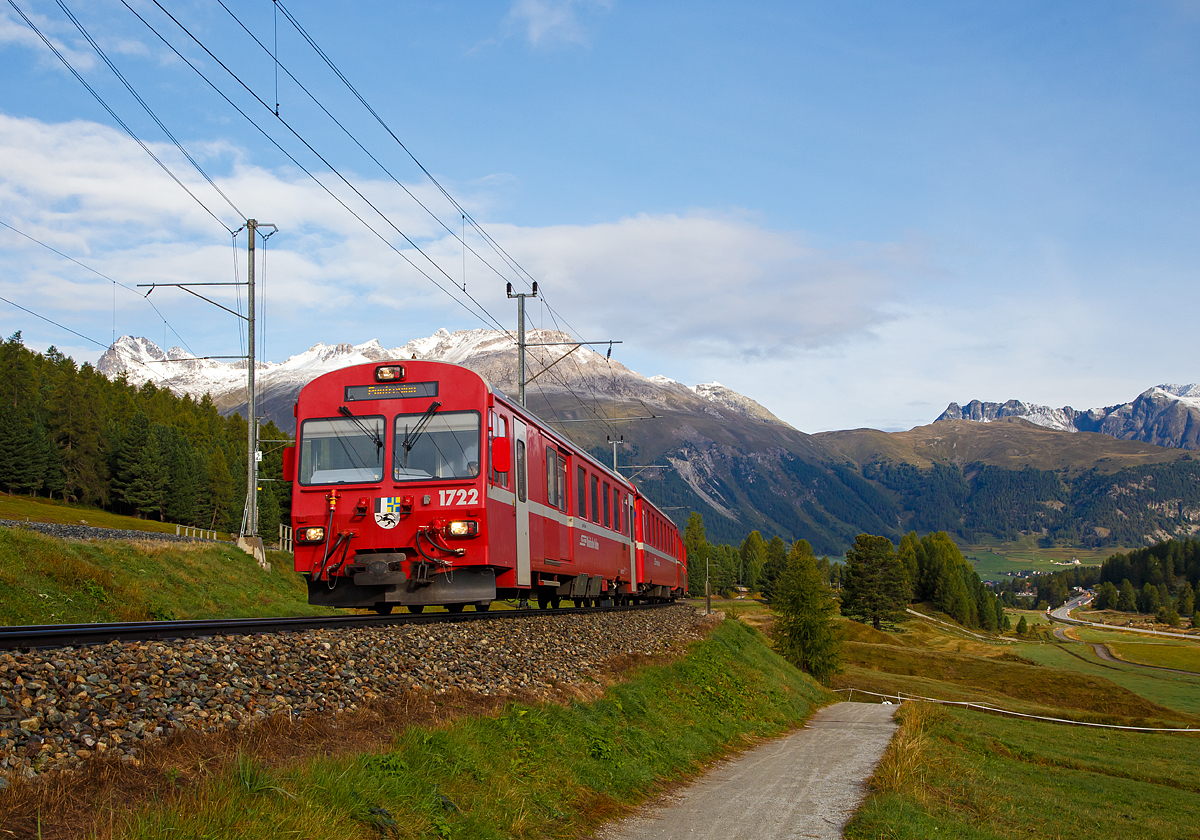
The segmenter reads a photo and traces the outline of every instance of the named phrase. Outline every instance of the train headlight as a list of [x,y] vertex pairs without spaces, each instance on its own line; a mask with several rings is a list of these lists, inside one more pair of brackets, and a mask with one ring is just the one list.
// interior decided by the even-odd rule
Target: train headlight
[[297,543],[310,544],[322,543],[325,539],[325,527],[307,527],[297,529],[294,534],[294,538]]
[[447,537],[454,538],[463,538],[476,536],[479,532],[479,521],[470,519],[468,520],[458,520],[450,521],[445,527],[445,533]]
[[404,367],[401,365],[388,365],[375,368],[375,381],[384,382],[398,381],[404,379]]

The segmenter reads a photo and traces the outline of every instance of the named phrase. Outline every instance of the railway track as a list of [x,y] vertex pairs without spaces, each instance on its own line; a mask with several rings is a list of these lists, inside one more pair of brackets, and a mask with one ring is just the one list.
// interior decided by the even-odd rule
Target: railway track
[[321,629],[428,624],[485,620],[503,620],[542,615],[563,615],[648,610],[671,605],[664,603],[589,608],[525,609],[385,615],[348,615],[303,617],[195,620],[19,626],[0,627],[0,650],[54,648],[103,644],[113,641],[163,640],[231,635],[258,635]]

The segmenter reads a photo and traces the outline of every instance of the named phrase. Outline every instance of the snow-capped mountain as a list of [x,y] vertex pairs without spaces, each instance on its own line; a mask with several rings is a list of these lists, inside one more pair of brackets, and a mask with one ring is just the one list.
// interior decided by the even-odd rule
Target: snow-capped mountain
[[1029,404],[1014,399],[1003,403],[972,401],[964,407],[952,402],[937,420],[967,420],[987,422],[1003,417],[1018,417],[1040,426],[1067,432],[1100,432],[1120,439],[1141,441],[1174,448],[1200,449],[1200,384],[1183,385],[1163,384],[1148,389],[1131,402],[1117,405],[1080,411],[1068,406],[1061,408]]
[[[390,349],[373,340],[360,344],[319,344],[280,363],[260,362],[256,367],[256,383],[262,411],[282,428],[292,429],[291,406],[299,389],[319,375],[351,365],[388,360],[415,358],[461,364],[478,372],[505,394],[517,393],[517,362],[515,342],[509,333],[483,329],[456,331],[441,330]],[[607,356],[573,342],[567,333],[537,329],[526,334],[528,343],[552,345],[527,348],[527,393],[577,392],[587,397],[676,408],[688,407],[721,417],[723,411],[758,422],[787,426],[759,403],[716,383],[689,387],[663,376],[644,377]],[[223,412],[236,411],[246,404],[246,365],[244,361],[225,362],[195,359],[178,346],[165,352],[148,339],[122,336],[101,356],[97,369],[111,379],[122,375],[135,386],[148,382],[197,399],[208,393]]]

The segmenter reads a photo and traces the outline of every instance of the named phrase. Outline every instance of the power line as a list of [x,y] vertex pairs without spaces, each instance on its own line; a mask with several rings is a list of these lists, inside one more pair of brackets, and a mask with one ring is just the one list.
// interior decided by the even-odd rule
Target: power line
[[[534,280],[532,275],[496,241],[429,171],[368,102],[293,15],[281,1],[274,0],[274,5],[283,12],[287,19],[306,42],[386,132],[409,157],[413,162],[459,213],[464,221],[469,221],[472,227],[492,248],[506,265],[517,274],[528,287]],[[576,332],[575,328],[547,302],[543,301],[550,311],[556,327],[562,329],[559,323],[559,318],[572,332]],[[479,257],[483,263],[493,270],[498,276],[504,277],[497,269],[488,262]],[[571,363],[575,366],[577,373],[581,373],[577,359],[571,358]],[[436,215],[431,213],[425,205],[418,201],[420,205],[436,219]],[[379,164],[381,168],[391,177],[396,180],[386,168]],[[561,378],[557,377],[567,390],[571,390]],[[601,414],[596,410],[592,409],[592,413],[599,418]],[[379,163],[374,156],[367,152],[368,156],[378,164]],[[330,118],[342,128],[341,124],[330,114]],[[318,102],[318,106],[328,114],[329,112]],[[437,219],[446,229],[450,230],[441,220]],[[461,241],[466,248],[465,235]],[[472,248],[473,255],[479,256]],[[296,81],[289,71],[288,75]],[[223,0],[217,0],[224,6]],[[247,28],[238,21],[242,28]],[[457,237],[451,230],[451,235]],[[307,93],[307,89],[300,85]],[[351,137],[357,144],[358,141]],[[316,99],[309,94],[310,98]]]
[[232,234],[232,229],[227,225],[175,175],[173,171],[157,156],[115,112],[71,64],[58,48],[36,26],[16,4],[14,0],[8,0],[10,5],[43,42],[59,59],[105,110],[126,132],[159,166],[179,186],[219,224]]
[[104,349],[108,349],[108,346],[59,323],[10,300],[6,298],[0,297],[0,300],[59,328],[94,344]]
[[135,289],[110,277],[99,271],[58,250],[52,246],[0,220],[0,225],[92,273],[112,283],[115,291],[118,286],[136,295],[140,299],[146,302],[177,337],[183,345],[193,356],[197,355],[177,331],[167,320],[158,309],[155,304]]
[[[452,237],[461,243],[466,251],[468,251],[500,278],[507,280],[506,276],[466,242],[465,233],[462,237],[417,196],[350,131],[283,63],[278,61],[277,52],[273,53],[266,46],[222,0],[216,0],[235,22],[275,63],[277,73],[280,68],[338,128],[423,210]],[[466,222],[466,213],[461,213],[464,226]],[[279,117],[277,104],[275,116]],[[275,9],[279,8],[278,4],[274,4]]]
[[[151,30],[165,45],[190,67],[232,107],[329,195],[418,272],[470,313],[471,309],[370,225],[286,150],[223,92],[191,61],[178,50],[125,0],[121,0],[124,6]],[[453,284],[453,279],[340,172],[282,117],[275,118],[387,224]],[[187,28],[158,2],[154,0],[155,5],[201,49],[216,62],[256,101],[273,114],[272,108]],[[500,322],[477,301],[470,294],[466,295],[484,316],[502,330],[507,331]]]
[[56,0],[58,5],[118,79],[177,148],[200,174],[236,213],[239,219],[244,219],[245,215],[240,210],[160,119],[146,101],[141,97],[122,73],[108,57],[101,48],[62,0]]
[[[281,1],[275,0],[275,4],[284,14],[287,19],[301,36],[354,96],[446,199],[493,249],[527,286],[533,281],[532,275],[504,250],[499,244],[449,192],[418,159],[315,41]],[[483,262],[496,271],[490,263]]]

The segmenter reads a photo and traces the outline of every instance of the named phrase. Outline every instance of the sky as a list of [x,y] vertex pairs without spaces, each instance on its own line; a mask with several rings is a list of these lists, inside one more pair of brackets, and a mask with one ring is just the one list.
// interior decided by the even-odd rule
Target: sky
[[[176,288],[138,289],[140,283],[239,283],[246,273],[246,217],[278,228],[258,249],[259,357],[278,362],[319,342],[402,344],[440,329],[515,328],[516,308],[504,289],[536,278],[543,297],[528,302],[532,325],[565,328],[581,341],[620,341],[613,355],[638,372],[690,383],[721,381],[805,432],[864,427],[894,431],[931,423],[951,402],[1015,400],[1081,409],[1127,402],[1154,384],[1200,382],[1190,326],[1200,303],[1200,1],[1124,2],[629,2],[625,0],[514,0],[444,3],[217,0],[7,0],[0,16],[0,332],[94,363],[116,335],[138,335],[203,356],[244,353],[243,321]],[[46,36],[110,112],[21,19],[18,9]],[[197,290],[234,311],[236,286]]]

